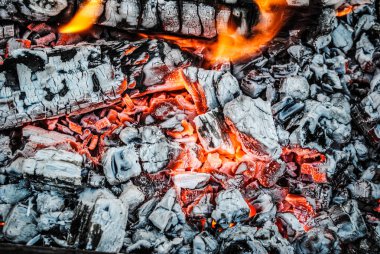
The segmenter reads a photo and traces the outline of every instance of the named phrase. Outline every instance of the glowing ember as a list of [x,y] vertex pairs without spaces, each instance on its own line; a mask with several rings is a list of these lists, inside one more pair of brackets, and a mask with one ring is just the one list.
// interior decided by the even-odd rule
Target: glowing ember
[[3,227],[5,224],[5,222],[0,222],[0,227]]
[[92,27],[93,25],[101,14],[103,10],[103,1],[101,0],[88,0],[79,10],[69,23],[61,27],[59,30],[60,33],[76,33],[84,31]]
[[336,12],[336,16],[339,17],[345,16],[352,12],[354,10],[354,6],[350,5],[348,6],[346,6],[342,8],[339,8]]

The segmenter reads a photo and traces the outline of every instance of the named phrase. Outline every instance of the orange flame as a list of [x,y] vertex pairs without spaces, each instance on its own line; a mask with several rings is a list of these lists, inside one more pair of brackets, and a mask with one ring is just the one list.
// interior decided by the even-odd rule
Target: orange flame
[[217,42],[211,46],[211,53],[208,59],[211,59],[217,62],[226,60],[235,61],[244,59],[252,56],[257,53],[260,49],[274,38],[280,30],[285,21],[287,12],[286,7],[287,5],[285,0],[256,0],[260,13],[260,18],[259,23],[255,26],[252,37],[248,38],[229,28],[225,31],[219,34]]
[[338,9],[336,12],[336,16],[339,17],[345,16],[352,12],[354,8],[352,5],[348,5],[350,6],[347,6],[342,9]]
[[88,0],[79,10],[71,20],[69,23],[59,28],[59,32],[62,33],[76,33],[84,31],[92,27],[93,25],[101,14],[103,10],[103,1],[101,0]]

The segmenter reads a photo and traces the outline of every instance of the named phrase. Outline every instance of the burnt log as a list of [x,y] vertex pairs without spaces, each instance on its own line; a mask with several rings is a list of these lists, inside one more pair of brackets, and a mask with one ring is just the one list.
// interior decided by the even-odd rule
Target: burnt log
[[[78,114],[88,112],[92,110],[108,106],[119,101],[126,90],[131,94],[148,93],[152,90],[157,91],[157,86],[165,82],[165,76],[177,68],[189,63],[191,58],[177,48],[173,48],[164,42],[153,40],[143,40],[134,43],[124,42],[98,42],[94,44],[80,44],[72,46],[60,46],[53,48],[16,49],[9,52],[9,56],[0,68],[0,129],[14,128],[28,122],[57,117],[74,113]],[[120,86],[127,81],[128,87]]]
[[[201,1],[193,0],[148,0],[144,1],[134,0],[126,1],[104,0],[97,13],[98,25],[107,26],[134,32],[140,32],[174,34],[207,38],[214,38],[219,33],[232,25],[240,34],[247,35],[251,34],[253,28],[259,17],[259,11],[253,0],[205,0]],[[62,0],[44,1],[46,0],[32,1],[5,0],[0,2],[0,19],[4,20],[37,22],[40,21],[65,22],[74,15],[76,11],[89,1],[81,0]]]

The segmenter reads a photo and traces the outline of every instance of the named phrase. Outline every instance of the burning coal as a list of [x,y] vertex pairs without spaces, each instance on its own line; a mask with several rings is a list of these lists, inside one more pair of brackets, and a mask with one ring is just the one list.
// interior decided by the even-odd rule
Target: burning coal
[[379,18],[373,1],[347,1],[343,5],[334,1],[194,1],[156,0],[119,2],[114,0],[77,2],[60,0],[49,2],[11,2],[6,6],[0,3],[1,32],[0,99],[0,231],[0,250],[12,244],[17,244],[90,250],[113,253],[342,253],[378,253],[380,242],[379,206],[380,199],[379,170],[380,116],[379,107],[380,61]]

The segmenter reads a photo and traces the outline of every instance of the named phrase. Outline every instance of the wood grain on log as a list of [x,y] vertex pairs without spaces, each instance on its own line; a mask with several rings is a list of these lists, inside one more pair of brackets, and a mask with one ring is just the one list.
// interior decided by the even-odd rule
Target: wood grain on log
[[[75,113],[82,113],[107,106],[119,101],[123,92],[120,87],[124,80],[135,86],[134,90],[143,91],[147,89],[149,85],[155,85],[163,83],[166,75],[175,69],[185,64],[185,59],[189,59],[179,49],[170,47],[167,43],[155,40],[144,40],[133,43],[125,42],[98,42],[94,44],[80,44],[73,46],[61,46],[53,48],[18,49],[13,50],[0,68],[0,129],[12,128],[22,125],[23,123]],[[149,75],[155,75],[154,79]]]
[[[208,38],[214,38],[220,31],[233,24],[238,32],[242,34],[249,35],[253,26],[256,22],[259,15],[256,5],[250,0],[165,0],[147,0],[143,1],[137,0],[120,1],[116,0],[104,0],[100,12],[97,24],[130,31],[161,33],[169,33]],[[50,1],[44,0],[32,1],[0,0],[0,19],[4,20],[21,21],[28,21],[32,22],[41,21],[66,22],[85,1],[81,0],[54,0]]]

